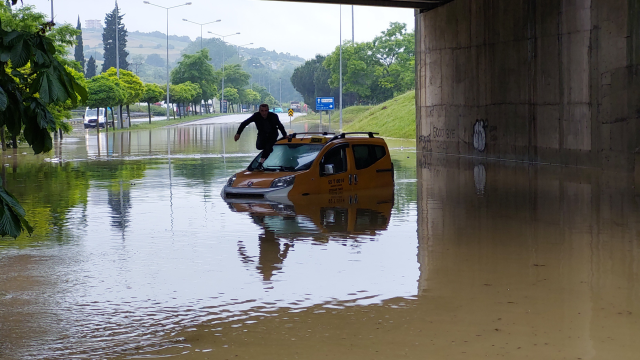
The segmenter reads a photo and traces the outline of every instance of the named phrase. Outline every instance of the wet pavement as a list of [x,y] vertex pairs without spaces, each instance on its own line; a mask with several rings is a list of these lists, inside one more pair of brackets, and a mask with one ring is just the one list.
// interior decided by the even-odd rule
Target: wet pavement
[[467,359],[490,358],[529,359],[636,359],[640,345],[635,339],[640,331],[640,246],[639,199],[633,176],[583,169],[416,154],[415,142],[389,140],[397,181],[394,190],[346,196],[340,201],[320,197],[294,206],[248,203],[226,203],[219,194],[228,177],[245,166],[256,153],[250,127],[238,143],[232,141],[237,125],[209,124],[96,136],[82,132],[65,138],[48,156],[23,155],[24,150],[3,155],[2,179],[25,207],[37,232],[31,237],[0,241],[0,359],[151,358],[170,356],[181,359]]

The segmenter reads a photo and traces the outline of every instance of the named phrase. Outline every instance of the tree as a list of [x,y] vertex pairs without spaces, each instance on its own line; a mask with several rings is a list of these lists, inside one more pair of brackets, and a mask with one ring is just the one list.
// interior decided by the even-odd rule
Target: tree
[[128,32],[122,22],[123,17],[116,3],[115,9],[105,15],[105,27],[103,31],[104,61],[101,72],[105,72],[109,69],[116,66],[116,27],[118,32],[118,45],[119,65],[120,69],[128,70],[129,65],[127,61],[128,52],[126,50],[127,39],[126,39]]
[[87,63],[85,75],[86,78],[89,79],[95,76],[96,76],[97,68],[96,62],[92,55],[90,57]]
[[153,83],[149,83],[144,85],[144,91],[140,100],[141,102],[145,102],[148,104],[149,122],[151,124],[151,103],[155,103],[160,101],[164,98],[165,94],[165,90],[164,90],[158,85]]
[[[130,71],[121,69],[119,79],[124,92],[124,99],[119,105],[126,105],[128,117],[130,117],[129,105],[138,102],[144,91],[144,86],[140,78]],[[104,73],[104,74],[109,77],[118,79],[116,68],[111,68]],[[123,125],[121,121],[121,129]],[[122,112],[120,108],[120,115]]]
[[[250,74],[243,70],[241,64],[233,64],[229,65],[225,65],[224,69],[225,87],[232,87],[236,89],[240,89],[245,87],[249,84]],[[218,73],[220,76],[220,80],[222,77],[222,71],[219,69]]]
[[145,63],[151,66],[160,67],[165,67],[166,65],[165,59],[163,58],[159,55],[154,53],[147,56]]
[[86,105],[91,108],[97,108],[95,109],[105,108],[105,118],[107,117],[107,109],[120,104],[124,101],[126,94],[117,78],[110,77],[104,74],[95,76],[87,81],[88,99],[87,97]]
[[250,106],[254,106],[259,105],[260,101],[260,94],[255,91],[251,89],[245,89],[240,92],[240,100],[241,102]]
[[387,30],[383,31],[381,35],[375,38],[372,42],[374,50],[374,54],[380,61],[384,65],[377,70],[377,75],[380,79],[379,82],[381,86],[392,90],[396,96],[415,87],[415,33],[406,31],[406,24],[396,22],[392,22]]
[[224,92],[224,98],[229,104],[230,105],[236,104],[238,103],[240,99],[239,95],[238,90],[232,87],[225,87]]
[[[49,23],[42,25],[34,31],[15,30],[8,24],[3,23],[9,9],[3,2],[0,14],[0,53],[0,129],[6,128],[15,137],[22,131],[25,138],[36,154],[51,151],[52,141],[50,133],[56,126],[54,117],[47,106],[53,104],[60,104],[70,100],[74,105],[87,98],[86,91],[67,70],[58,59],[56,45],[53,39],[45,36],[53,25]],[[25,218],[26,213],[15,197],[5,190],[3,183],[0,189],[0,236],[17,237],[25,230],[31,234],[33,230]],[[19,28],[29,24],[16,21],[14,25]]]
[[194,102],[201,103],[203,99],[206,102],[216,96],[218,90],[215,84],[219,79],[218,75],[211,64],[208,62],[212,59],[209,56],[208,49],[206,48],[193,55],[183,54],[182,59],[178,64],[178,66],[171,71],[171,83],[176,84],[181,84],[187,82],[198,84],[201,90],[201,98],[196,98]]
[[83,44],[82,33],[80,19],[78,16],[78,20],[76,29],[79,33],[76,37],[76,43],[74,56],[75,60],[79,63],[82,70],[83,75],[85,72],[85,60],[83,50]]
[[339,96],[339,89],[336,87],[332,88],[329,84],[329,80],[331,76],[331,72],[323,66],[326,56],[316,55],[316,58],[307,61],[301,66],[295,69],[291,77],[291,82],[296,90],[302,95],[305,103],[310,105],[315,111],[316,97],[335,97]]

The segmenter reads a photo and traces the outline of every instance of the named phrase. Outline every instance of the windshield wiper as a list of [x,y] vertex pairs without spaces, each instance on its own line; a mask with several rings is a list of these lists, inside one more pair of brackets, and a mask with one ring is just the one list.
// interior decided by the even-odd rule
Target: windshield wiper
[[268,166],[264,167],[266,171],[268,168],[269,170],[290,171],[295,171],[295,168],[293,167],[277,166],[273,165],[275,166]]

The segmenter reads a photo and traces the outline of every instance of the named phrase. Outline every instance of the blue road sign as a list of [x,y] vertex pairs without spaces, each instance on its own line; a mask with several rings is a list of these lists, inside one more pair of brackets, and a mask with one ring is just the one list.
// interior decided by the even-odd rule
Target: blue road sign
[[335,109],[335,104],[334,97],[317,97],[316,102],[316,111],[320,111],[333,110]]

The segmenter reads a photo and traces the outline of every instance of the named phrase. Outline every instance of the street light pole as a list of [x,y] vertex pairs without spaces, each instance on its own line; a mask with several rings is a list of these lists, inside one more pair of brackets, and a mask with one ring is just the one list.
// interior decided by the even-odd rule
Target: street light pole
[[220,37],[221,37],[223,42],[223,59],[222,68],[223,72],[222,83],[222,89],[220,105],[220,112],[222,113],[223,108],[224,96],[224,92],[225,72],[224,64],[225,62],[225,53],[224,55],[225,49],[224,42],[224,38],[227,37],[240,34],[240,32],[234,33],[235,34],[223,35],[225,36],[221,35],[209,31],[207,32]]
[[151,3],[148,1],[143,1],[144,4],[146,4],[166,9],[167,17],[167,47],[166,51],[167,57],[167,62],[166,66],[167,78],[166,100],[167,110],[166,114],[167,116],[167,120],[170,120],[170,113],[169,108],[170,100],[170,96],[169,92],[170,90],[169,65],[169,9],[175,8],[193,4],[189,2],[171,7],[166,7]]
[[343,116],[342,111],[343,105],[343,101],[342,70],[342,17],[341,6],[343,5],[340,5],[340,76],[339,92],[340,110],[340,132],[342,132]]
[[279,78],[280,86],[280,94],[279,99],[280,105],[282,108],[282,83],[281,78]]
[[199,25],[201,28],[201,51],[203,48],[203,26],[206,25],[213,23],[221,22],[220,18],[219,20],[218,20],[206,23],[199,23],[195,22],[185,19],[183,19],[183,21],[193,23]]

